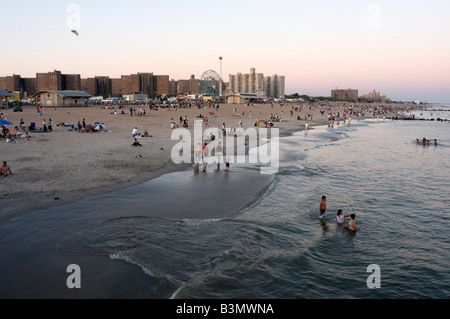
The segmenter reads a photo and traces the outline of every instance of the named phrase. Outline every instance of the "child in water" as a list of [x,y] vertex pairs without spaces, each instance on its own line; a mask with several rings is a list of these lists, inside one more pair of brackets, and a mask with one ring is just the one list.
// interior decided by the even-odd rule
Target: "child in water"
[[[336,220],[338,224],[342,224],[344,227],[353,231],[356,231],[357,229],[356,223],[355,220],[356,215],[354,214],[344,215],[342,209],[339,209],[337,212]],[[351,219],[349,223],[345,223],[343,219],[348,217],[352,218]]]
[[344,223],[344,227],[352,231],[356,231],[357,229],[356,223],[355,220],[356,216],[355,214],[351,214],[350,217],[351,218],[349,222],[350,223]]

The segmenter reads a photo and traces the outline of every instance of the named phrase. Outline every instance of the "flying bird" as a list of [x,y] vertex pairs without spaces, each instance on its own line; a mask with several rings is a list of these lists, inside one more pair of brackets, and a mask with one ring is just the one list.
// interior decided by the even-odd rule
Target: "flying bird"
[[71,30],[71,32],[77,35],[78,37],[79,35],[79,33],[75,30]]

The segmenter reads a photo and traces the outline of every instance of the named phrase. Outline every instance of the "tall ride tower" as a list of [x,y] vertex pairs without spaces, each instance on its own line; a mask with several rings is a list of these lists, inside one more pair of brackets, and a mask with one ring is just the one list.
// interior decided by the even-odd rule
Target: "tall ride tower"
[[221,57],[219,57],[220,65],[220,74],[219,89],[219,97],[222,97],[222,62],[223,58]]

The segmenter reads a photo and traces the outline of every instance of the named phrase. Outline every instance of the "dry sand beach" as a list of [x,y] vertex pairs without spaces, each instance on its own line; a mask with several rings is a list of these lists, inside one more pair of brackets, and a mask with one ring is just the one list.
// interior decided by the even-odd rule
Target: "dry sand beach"
[[[278,104],[250,105],[221,105],[219,110],[208,108],[181,108],[177,110],[168,108],[147,111],[146,116],[131,116],[126,106],[123,115],[114,115],[112,109],[106,109],[102,106],[54,108],[44,108],[40,116],[33,106],[25,106],[22,112],[15,112],[11,109],[3,110],[3,118],[15,124],[8,127],[13,133],[13,129],[23,119],[27,126],[34,121],[39,129],[42,125],[43,119],[52,121],[54,131],[47,133],[30,133],[30,139],[17,139],[15,143],[6,143],[3,138],[0,144],[1,161],[7,161],[11,168],[13,175],[1,179],[2,190],[0,197],[2,204],[0,222],[4,222],[10,219],[35,210],[75,202],[87,196],[106,193],[140,184],[169,172],[186,169],[192,164],[175,165],[171,159],[171,149],[178,141],[171,141],[171,118],[178,125],[180,116],[187,116],[189,120],[189,130],[193,129],[192,121],[200,115],[209,118],[210,128],[225,123],[228,128],[238,127],[241,121],[244,128],[253,127],[256,120],[264,120],[275,114],[281,117],[281,122],[275,123],[275,127],[280,129],[280,136],[287,135],[305,128],[305,121],[297,119],[308,114],[312,115],[312,120],[308,120],[310,126],[327,123],[327,112],[340,112],[342,118],[345,106],[326,107],[318,105],[310,108],[307,104],[291,115],[291,108],[300,106],[288,103],[283,105]],[[106,124],[104,132],[88,133],[80,133],[66,125],[76,125],[85,118],[87,124],[101,122]],[[143,147],[132,147],[132,131],[135,126],[141,134],[147,130],[151,137],[138,139]],[[386,117],[395,116],[394,112],[386,115]],[[67,126],[54,126],[62,122]],[[365,116],[372,117],[372,113]]]

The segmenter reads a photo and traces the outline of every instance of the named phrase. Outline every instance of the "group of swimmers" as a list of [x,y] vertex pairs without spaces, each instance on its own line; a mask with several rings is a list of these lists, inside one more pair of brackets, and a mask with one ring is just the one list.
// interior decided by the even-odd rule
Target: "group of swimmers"
[[[356,216],[357,215],[353,214],[344,215],[342,209],[339,209],[337,212],[336,220],[338,224],[343,225],[343,227],[352,231],[356,232],[357,228],[355,220]],[[326,211],[326,196],[322,196],[322,199],[319,206],[319,217],[323,217]],[[345,218],[347,218],[350,217],[350,221],[347,223],[345,223]]]
[[[430,140],[429,140],[424,137],[421,142],[419,139],[416,139],[416,143],[420,145],[430,145]],[[438,144],[437,139],[434,139],[434,145],[437,145]]]

